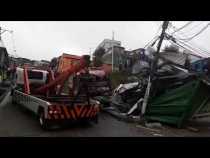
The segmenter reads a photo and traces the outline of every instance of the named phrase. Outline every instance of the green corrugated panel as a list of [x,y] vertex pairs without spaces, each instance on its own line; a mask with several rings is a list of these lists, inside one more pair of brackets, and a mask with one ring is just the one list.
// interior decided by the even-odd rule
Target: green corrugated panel
[[194,80],[178,88],[169,91],[159,96],[155,97],[150,100],[145,114],[145,118],[149,120],[159,121],[161,122],[173,124],[179,126],[177,127],[181,127],[186,120],[188,120],[201,105],[206,102],[206,99],[209,98],[210,93],[209,92],[207,85],[205,85],[202,81],[198,80]]

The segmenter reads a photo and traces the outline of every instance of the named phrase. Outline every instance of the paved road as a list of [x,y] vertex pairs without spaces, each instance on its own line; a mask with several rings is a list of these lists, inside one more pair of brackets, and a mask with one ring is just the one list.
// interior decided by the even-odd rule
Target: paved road
[[6,101],[5,99],[4,104],[0,104],[0,136],[3,137],[13,136],[34,137],[88,137],[138,137],[147,136],[145,137],[158,136],[210,136],[210,119],[204,120],[194,123],[195,127],[201,130],[198,132],[194,132],[184,129],[177,129],[169,127],[163,126],[161,130],[150,130],[136,124],[132,123],[127,123],[119,121],[108,114],[101,113],[98,124],[75,125],[73,126],[71,125],[62,129],[55,131],[45,131],[41,129],[35,117],[30,113],[26,111],[19,107],[19,105],[15,105],[11,104],[10,100],[10,96],[7,96]]
[[65,136],[70,137],[95,137],[112,136],[116,137],[123,136],[144,136],[148,135],[146,131],[140,131],[136,128],[134,124],[129,124],[119,121],[112,117],[107,114],[101,114],[99,118],[99,123],[97,124],[92,123],[83,125],[69,125],[69,126],[59,130],[55,131],[43,131],[40,127],[37,120],[36,119],[32,114],[25,110],[20,108],[19,107],[18,105],[14,105],[10,103],[8,103],[8,104],[0,108],[0,136],[4,137],[5,136],[36,136],[40,137],[44,136],[61,137]]

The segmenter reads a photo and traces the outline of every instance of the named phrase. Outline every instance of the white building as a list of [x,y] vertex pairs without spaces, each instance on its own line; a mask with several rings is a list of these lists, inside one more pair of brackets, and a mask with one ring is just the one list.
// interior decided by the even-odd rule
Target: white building
[[102,47],[103,48],[105,49],[105,53],[106,52],[111,48],[114,46],[121,46],[121,42],[119,41],[109,39],[105,39],[97,46],[96,50]]

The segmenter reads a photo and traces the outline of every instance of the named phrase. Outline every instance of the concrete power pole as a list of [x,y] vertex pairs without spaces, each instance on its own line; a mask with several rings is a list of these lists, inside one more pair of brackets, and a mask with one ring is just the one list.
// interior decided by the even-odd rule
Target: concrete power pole
[[[114,47],[112,42],[112,73],[114,70]],[[114,31],[112,31],[112,41],[114,41]]]
[[152,84],[155,72],[156,72],[157,68],[158,61],[160,49],[164,38],[165,36],[165,32],[168,26],[169,22],[170,21],[164,21],[162,27],[162,33],[161,33],[159,42],[157,47],[157,51],[154,55],[154,59],[152,63],[151,69],[148,81],[147,87],[144,98],[142,107],[141,111],[141,115],[144,115],[148,101],[150,93],[150,91]]
[[89,48],[90,52],[90,59],[92,62],[92,57],[91,48]]
[[0,28],[0,41],[1,39],[1,26]]

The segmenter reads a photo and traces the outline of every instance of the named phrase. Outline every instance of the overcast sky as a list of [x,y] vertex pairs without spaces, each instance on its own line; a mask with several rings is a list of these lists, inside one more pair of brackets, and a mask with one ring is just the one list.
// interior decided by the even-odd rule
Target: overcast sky
[[[8,52],[13,55],[14,45],[16,50],[16,54],[21,57],[25,57],[31,59],[39,60],[44,59],[49,60],[55,57],[59,56],[63,53],[76,54],[78,55],[89,54],[91,49],[92,52],[103,39],[108,38],[112,39],[112,29],[115,33],[115,40],[121,41],[123,47],[131,50],[143,47],[156,35],[159,27],[163,23],[160,21],[142,21],[134,22],[124,21],[122,22],[118,21],[114,22],[104,21],[90,21],[86,22],[86,21],[81,22],[77,21],[54,22],[34,21],[33,22],[27,21],[22,22],[20,21],[12,21],[14,22],[1,21],[0,24],[1,27],[14,31],[14,41],[13,43],[12,35],[8,33],[4,33],[2,38],[4,43],[7,48]],[[200,35],[194,39],[193,43],[198,45],[205,49],[210,50],[210,27]],[[185,34],[188,37],[190,37],[196,33],[205,26],[208,22],[195,22],[184,29],[181,35]],[[171,22],[178,28],[184,25],[186,22]]]

